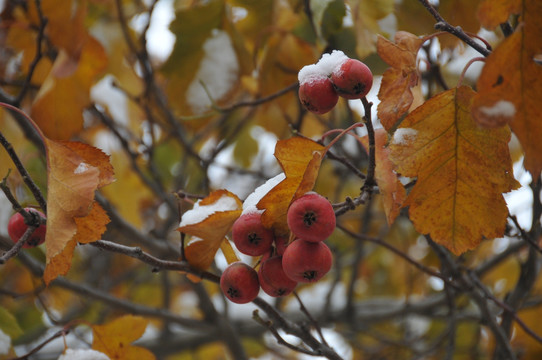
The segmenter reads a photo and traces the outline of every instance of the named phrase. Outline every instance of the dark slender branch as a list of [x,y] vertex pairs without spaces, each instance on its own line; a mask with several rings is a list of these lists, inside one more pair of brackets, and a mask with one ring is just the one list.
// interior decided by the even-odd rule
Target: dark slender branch
[[18,171],[21,175],[23,180],[30,190],[44,213],[48,212],[47,211],[47,204],[43,195],[38,187],[34,182],[26,169],[19,158],[10,142],[5,138],[0,130],[0,142],[7,152],[10,157],[14,163]]
[[428,0],[419,0],[420,2],[436,20],[435,29],[445,31],[455,36],[477,51],[486,57],[492,52],[479,44],[475,41],[462,30],[459,26],[455,27],[449,24],[440,14],[429,2]]
[[147,264],[153,267],[153,271],[168,270],[172,270],[184,272],[192,274],[204,279],[217,283],[219,282],[220,277],[209,272],[200,270],[195,268],[186,262],[173,261],[163,260],[155,257],[145,252],[140,247],[130,247],[103,240],[99,240],[88,245],[90,245],[105,250],[129,256],[138,259]]
[[29,66],[28,74],[23,81],[22,89],[14,100],[13,105],[18,107],[31,87],[31,80],[39,62],[43,56],[42,45],[44,38],[45,29],[49,20],[44,16],[42,11],[41,4],[41,0],[35,0],[34,3],[35,3],[39,21],[38,33],[36,41],[36,53],[32,61]]
[[289,92],[296,89],[300,85],[296,82],[270,95],[253,100],[249,101],[241,101],[234,104],[228,107],[221,107],[216,110],[226,113],[242,107],[254,107],[273,100],[288,93]]
[[296,346],[286,341],[278,332],[271,321],[266,321],[259,316],[258,310],[254,310],[253,315],[253,319],[261,325],[267,328],[275,338],[278,344],[282,345],[294,351],[302,353],[313,356],[318,356],[318,353],[302,347]]
[[293,292],[293,293],[300,306],[300,309],[305,316],[307,317],[318,333],[321,339],[324,344],[329,346],[324,337],[320,326],[318,323],[310,313],[303,303],[296,291]]
[[374,185],[376,184],[375,180],[376,156],[376,146],[375,133],[372,122],[372,118],[371,109],[373,104],[364,97],[361,99],[364,109],[364,114],[363,121],[366,126],[368,135],[369,149],[369,162],[367,172],[367,174],[363,188],[370,194]]
[[31,358],[31,356],[35,354],[44,347],[51,342],[56,339],[60,337],[63,337],[70,333],[71,330],[68,328],[64,328],[56,332],[24,355],[17,357],[9,359],[10,360],[27,360]]
[[423,272],[440,279],[452,286],[454,286],[454,284],[450,282],[450,280],[442,274],[435,271],[425,266],[419,262],[413,259],[406,254],[392,246],[386,242],[382,240],[377,238],[371,237],[361,234],[356,234],[349,230],[345,227],[340,224],[337,224],[337,228],[341,230],[350,236],[356,239],[371,242],[379,245],[384,247],[405,260]]
[[21,237],[17,243],[15,243],[11,249],[3,254],[0,258],[0,265],[5,263],[11,258],[17,255],[20,251],[25,243],[26,243],[37,227],[38,226],[29,226],[26,230],[22,237]]

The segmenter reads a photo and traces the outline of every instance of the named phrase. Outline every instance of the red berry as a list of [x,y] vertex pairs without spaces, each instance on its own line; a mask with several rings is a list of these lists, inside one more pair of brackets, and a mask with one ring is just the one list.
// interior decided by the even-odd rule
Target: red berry
[[306,82],[300,83],[299,94],[299,98],[304,107],[311,112],[318,114],[323,114],[329,112],[335,106],[338,101],[338,96],[329,78],[323,76],[321,77],[312,78]]
[[274,238],[272,230],[265,228],[261,221],[261,214],[255,212],[241,215],[234,223],[232,229],[232,238],[238,250],[247,255],[256,256],[261,255],[270,250]]
[[334,230],[336,225],[336,217],[331,203],[324,197],[314,192],[309,192],[292,202],[287,213],[287,222],[290,229],[295,236],[307,241],[318,242],[324,240],[330,236]]
[[[24,217],[19,213],[13,214],[8,223],[8,233],[10,237],[14,243],[18,242],[28,228],[28,225],[24,221]],[[46,225],[41,224],[34,231],[30,237],[23,246],[23,248],[30,248],[35,247],[41,244],[45,241]],[[47,217],[43,213],[35,209],[31,208],[24,208],[28,212],[32,212],[38,214],[42,217]]]
[[274,241],[275,243],[276,253],[281,256],[283,255],[286,248],[287,248],[289,239],[286,237],[277,236]]
[[261,263],[258,273],[259,282],[261,287],[264,292],[273,297],[278,297],[287,295],[293,291],[297,284],[297,282],[289,278],[285,273],[282,266],[282,256],[274,256],[267,259]]
[[354,59],[348,59],[337,69],[331,74],[331,81],[337,93],[341,96],[348,99],[359,99],[364,97],[368,93],[372,86],[373,80],[373,76],[371,71],[365,64],[358,60]]
[[315,282],[322,278],[331,268],[333,260],[331,251],[325,243],[321,242],[309,242],[301,239],[297,239],[288,246],[282,258],[282,266],[285,273],[290,279],[299,282]]
[[257,273],[251,266],[239,261],[231,264],[225,269],[220,278],[220,287],[222,291],[229,300],[235,303],[242,304],[247,303],[255,299],[259,292],[260,287]]

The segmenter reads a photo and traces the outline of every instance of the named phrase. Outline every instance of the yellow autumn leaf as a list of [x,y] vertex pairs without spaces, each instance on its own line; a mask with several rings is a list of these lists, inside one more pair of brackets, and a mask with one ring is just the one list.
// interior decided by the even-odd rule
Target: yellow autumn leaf
[[446,247],[456,255],[476,247],[485,238],[494,238],[503,236],[508,210],[502,194],[518,187],[517,181],[513,178],[513,174],[508,145],[511,136],[508,128],[484,129],[477,126],[470,114],[470,109],[475,92],[469,87],[463,86],[440,93],[408,115],[396,132],[389,147],[391,160],[395,163],[397,172],[408,177],[416,177],[417,181],[407,198],[404,205],[409,207],[410,218],[419,233],[430,234],[435,241]]
[[478,7],[477,16],[479,21],[484,28],[491,30],[508,20],[509,16],[514,13],[519,13],[521,9],[521,0],[483,0]]
[[501,126],[508,123],[519,140],[525,152],[525,167],[532,175],[535,181],[540,175],[542,168],[542,129],[540,125],[542,118],[542,109],[539,104],[542,96],[542,66],[539,61],[542,51],[542,2],[538,0],[525,0],[523,4],[522,13],[520,17],[521,23],[513,34],[503,41],[488,58],[477,83],[478,94],[475,98],[473,106],[473,114],[479,124],[488,127]]
[[416,61],[418,51],[424,40],[412,34],[402,31],[398,31],[395,35],[394,43],[380,36],[377,41],[377,51],[379,56],[391,67],[384,72],[378,95],[380,102],[377,108],[378,116],[384,128],[387,130],[391,129],[397,122],[410,108],[414,100],[414,96],[411,89],[418,85],[419,81],[419,74]]
[[32,106],[31,115],[46,136],[56,140],[67,140],[83,129],[83,110],[90,105],[90,89],[99,74],[104,70],[107,63],[107,57],[105,50],[95,38],[89,36],[76,59],[66,51],[60,51],[50,72],[43,85],[40,89]]
[[279,235],[284,235],[289,232],[286,219],[287,211],[291,202],[305,193],[311,190],[314,186],[325,150],[325,147],[309,139],[300,137],[293,137],[293,138],[278,141],[276,145],[274,154],[282,168],[286,178],[279,183],[258,202],[257,208],[264,210],[262,217],[262,222],[266,228],[271,228]]
[[[75,247],[74,235],[79,232],[77,241],[86,242],[97,240],[101,234],[97,234],[96,231],[105,231],[105,225],[109,221],[102,208],[97,206],[93,207],[95,190],[113,181],[113,170],[106,155],[100,150],[89,145],[77,142],[55,141],[43,137],[47,155],[48,180],[46,250],[46,283],[48,283],[58,275],[66,273],[70,266],[73,249],[67,253],[66,247],[72,240],[74,243],[70,246]],[[91,220],[81,220],[91,213],[94,207],[96,223]],[[91,232],[88,228],[94,228]],[[54,266],[48,270],[48,266]]]
[[131,345],[131,343],[140,338],[143,334],[149,321],[139,316],[127,315],[116,319],[104,325],[96,325],[92,326],[93,332],[93,339],[92,348],[109,356],[110,359],[121,360],[131,360],[135,359],[142,360],[154,360],[155,356],[148,350],[142,347]]

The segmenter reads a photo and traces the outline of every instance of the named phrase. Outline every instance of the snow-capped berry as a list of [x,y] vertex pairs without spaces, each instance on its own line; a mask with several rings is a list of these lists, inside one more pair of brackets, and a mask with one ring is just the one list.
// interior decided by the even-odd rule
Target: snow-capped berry
[[259,282],[261,287],[264,292],[273,297],[285,296],[292,292],[297,285],[297,282],[289,278],[285,273],[282,266],[282,256],[274,256],[267,259],[261,263],[258,273]]
[[256,256],[261,255],[270,250],[274,238],[273,233],[270,229],[266,229],[263,225],[261,219],[261,214],[257,212],[252,212],[241,215],[235,222],[232,228],[232,238],[238,250],[247,255]]
[[220,278],[220,287],[225,296],[232,302],[240,304],[248,303],[256,298],[259,292],[260,287],[257,272],[251,267],[245,263],[239,261],[231,264],[225,269]]
[[309,241],[317,242],[322,241],[329,237],[335,229],[336,223],[336,217],[331,203],[324,197],[314,192],[309,192],[292,202],[287,213],[287,222],[291,232],[297,237]]
[[322,278],[331,268],[333,260],[331,251],[327,245],[323,242],[309,242],[301,239],[297,239],[288,246],[282,258],[282,266],[285,273],[290,279],[299,282],[315,282]]
[[[24,217],[19,213],[14,213],[11,217],[8,223],[7,231],[10,237],[14,243],[18,242],[28,228],[28,225],[24,221]],[[30,248],[35,247],[41,244],[45,241],[46,229],[46,225],[42,224],[37,227],[29,238],[22,247],[25,248]],[[25,208],[26,211],[38,214],[42,217],[47,217],[43,213],[35,209],[31,208]]]
[[372,86],[373,80],[373,76],[371,70],[361,61],[354,59],[348,59],[332,72],[331,77],[331,81],[337,93],[342,97],[349,99],[359,99],[364,97],[368,93]]
[[323,114],[329,112],[338,103],[338,96],[329,78],[325,77],[326,78],[319,78],[312,81],[300,84],[299,93],[299,97],[300,101],[307,110],[317,114]]

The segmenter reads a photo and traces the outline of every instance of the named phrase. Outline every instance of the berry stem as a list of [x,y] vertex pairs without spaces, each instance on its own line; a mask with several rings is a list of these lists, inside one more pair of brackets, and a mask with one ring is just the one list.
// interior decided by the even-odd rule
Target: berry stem
[[363,121],[367,128],[368,137],[369,143],[369,162],[366,179],[363,188],[369,190],[375,185],[375,175],[376,159],[375,152],[376,148],[375,133],[372,122],[371,109],[373,104],[366,99],[366,96],[361,99],[364,109],[364,113]]
[[339,135],[332,140],[331,141],[325,148],[322,156],[324,156],[336,142],[346,134],[350,133],[353,129],[363,126],[365,124],[362,122],[358,122],[341,131],[339,130],[331,130],[322,135],[322,143],[324,138],[338,131],[340,131]]

